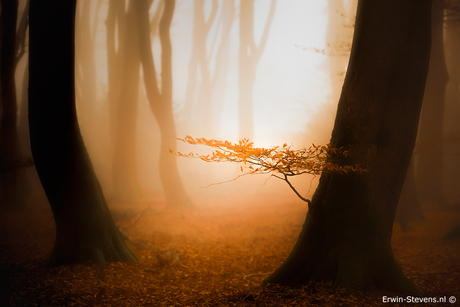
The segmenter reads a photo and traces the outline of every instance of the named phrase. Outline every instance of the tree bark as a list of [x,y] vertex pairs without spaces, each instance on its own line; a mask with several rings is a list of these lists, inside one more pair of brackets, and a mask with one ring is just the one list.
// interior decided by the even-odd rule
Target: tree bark
[[368,171],[345,174],[329,173],[322,174],[319,185],[311,201],[304,226],[292,251],[282,265],[263,282],[292,285],[305,283],[310,280],[334,280],[336,286],[343,287],[351,291],[371,291],[376,288],[401,294],[416,294],[420,293],[406,276],[394,257],[390,243],[396,207],[414,146],[427,72],[430,50],[430,16],[431,0],[359,0],[356,23],[349,65],[337,111],[331,142],[332,147],[339,148],[343,146],[349,152],[348,156],[333,155],[329,161],[341,165],[359,164]]
[[30,64],[29,89],[29,112],[31,147],[38,174],[52,209],[56,225],[56,240],[50,259],[50,264],[56,265],[80,263],[91,261],[99,265],[104,265],[106,261],[138,260],[138,258],[125,243],[112,218],[82,139],[77,120],[75,103],[74,48],[74,34],[76,1],[49,0],[45,1],[32,0],[30,6],[30,45],[29,60]]

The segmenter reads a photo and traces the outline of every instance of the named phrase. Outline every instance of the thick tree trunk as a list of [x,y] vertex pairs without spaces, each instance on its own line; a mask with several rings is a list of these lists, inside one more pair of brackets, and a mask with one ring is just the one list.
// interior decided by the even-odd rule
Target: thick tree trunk
[[176,150],[176,140],[172,136],[176,136],[176,131],[172,108],[172,72],[171,65],[172,49],[169,34],[169,30],[174,11],[175,1],[171,0],[165,2],[164,10],[160,23],[160,39],[162,51],[161,56],[161,94],[157,80],[150,40],[150,27],[148,11],[150,5],[149,1],[143,0],[134,1],[137,17],[137,21],[139,37],[138,41],[141,61],[144,75],[145,88],[151,109],[159,125],[161,136],[161,142],[159,164],[160,177],[165,194],[168,207],[191,208],[193,206],[183,186],[178,169],[175,155],[170,154],[169,149]]
[[50,260],[50,264],[57,265],[91,261],[102,266],[107,261],[137,260],[136,256],[124,242],[111,216],[82,139],[79,129],[75,108],[74,67],[74,29],[76,1],[49,0],[45,1],[32,0],[30,12],[30,47],[29,112],[31,147],[38,174],[52,209],[56,224],[56,239]]
[[416,168],[418,188],[422,201],[433,203],[443,206],[448,205],[443,193],[443,140],[445,93],[449,77],[446,66],[444,52],[443,28],[444,10],[444,0],[433,0],[432,21],[432,42],[430,64],[430,69],[427,80],[425,91],[418,135],[417,170]]
[[334,156],[329,161],[340,164],[359,164],[368,171],[361,174],[357,172],[344,175],[335,173],[323,173],[319,185],[312,199],[304,226],[291,253],[280,267],[266,279],[264,283],[299,284],[312,280],[333,279],[337,286],[346,288],[351,291],[370,291],[376,288],[403,294],[419,294],[418,290],[408,279],[394,257],[390,243],[396,207],[414,146],[427,71],[430,51],[430,16],[431,0],[359,0],[355,30],[349,66],[338,107],[336,119],[331,139],[331,146],[338,148],[344,146],[349,152],[348,157]]

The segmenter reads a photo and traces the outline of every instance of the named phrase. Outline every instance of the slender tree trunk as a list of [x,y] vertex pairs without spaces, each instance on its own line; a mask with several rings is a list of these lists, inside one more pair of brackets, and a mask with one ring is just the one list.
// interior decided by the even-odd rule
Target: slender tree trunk
[[257,62],[253,60],[251,62],[251,56],[255,48],[253,33],[254,0],[249,0],[245,1],[240,1],[240,16],[239,23],[240,31],[239,64],[239,98],[238,102],[239,110],[239,138],[247,138],[253,140],[253,114],[252,91],[255,80]]
[[[453,139],[446,142],[444,148],[446,156],[444,162],[446,183],[445,181],[446,190],[450,192],[450,197],[457,200],[455,206],[460,209],[460,181],[459,177],[460,171],[460,159],[458,158],[460,150],[460,144],[459,140],[456,136],[460,135],[460,125],[459,121],[460,109],[460,60],[458,56],[460,49],[460,24],[458,21],[460,18],[460,11],[451,9],[446,12],[448,16],[445,36],[446,60],[449,76],[449,83],[447,84],[446,95],[445,130],[452,134]],[[460,222],[450,231],[446,234],[445,238],[456,238],[460,237]]]
[[198,127],[199,131],[197,133],[201,134],[210,130],[212,114],[212,106],[211,102],[213,89],[210,67],[211,55],[207,50],[207,42],[211,27],[217,14],[218,5],[216,0],[212,2],[212,10],[207,21],[205,17],[205,0],[194,0],[194,13],[192,45],[192,52],[188,70],[189,74],[186,92],[186,108],[185,112],[187,115],[188,126],[194,127]]
[[422,111],[418,136],[419,149],[417,155],[417,179],[418,187],[422,201],[434,203],[445,207],[447,203],[443,193],[443,135],[444,113],[446,87],[449,79],[445,62],[444,50],[443,33],[444,0],[433,0],[432,25],[432,42],[430,64],[430,69],[427,80],[427,85],[425,91]]
[[445,13],[448,14],[445,31],[445,39],[446,61],[449,77],[449,82],[446,89],[446,100],[444,124],[444,129],[448,139],[444,144],[444,183],[445,189],[449,194],[445,195],[451,199],[455,199],[459,202],[457,204],[460,208],[460,161],[458,153],[460,153],[460,123],[459,119],[460,115],[460,60],[459,56],[460,50],[460,11],[449,10]]
[[[126,28],[125,7],[125,0],[109,0],[106,24],[106,42],[107,64],[107,81],[108,85],[107,102],[109,115],[110,146],[109,150],[112,154],[110,160],[112,167],[111,171],[112,185],[112,189],[114,186],[114,176],[113,163],[115,148],[117,128],[117,117],[118,119],[117,101],[121,91],[122,70],[123,48],[119,47],[124,45],[124,33]],[[114,191],[110,190],[110,195],[114,195]]]
[[97,69],[95,53],[96,47],[97,22],[95,20],[91,28],[91,12],[92,4],[96,3],[93,13],[97,16],[102,1],[92,1],[81,1],[77,3],[76,30],[76,97],[78,108],[79,121],[82,132],[85,137],[85,142],[89,148],[93,148],[97,146],[101,135],[96,131],[92,128],[100,122],[100,114],[97,108]]
[[239,97],[238,101],[239,111],[239,132],[240,138],[244,138],[253,139],[253,110],[252,93],[256,77],[256,73],[257,65],[263,52],[268,37],[269,29],[273,20],[276,4],[276,0],[272,0],[271,3],[269,15],[265,24],[264,31],[259,46],[256,46],[254,35],[254,0],[240,1],[240,14],[239,33],[240,37],[239,58]]
[[123,49],[121,84],[123,88],[111,103],[116,103],[115,138],[113,157],[113,172],[114,198],[120,200],[133,200],[142,196],[142,190],[139,182],[138,175],[136,136],[137,110],[139,86],[140,64],[138,46],[138,31],[136,25],[136,15],[134,7],[134,1],[130,1],[128,8],[125,30],[122,35],[124,35],[123,44],[119,46]]
[[348,156],[333,155],[329,161],[341,165],[360,164],[368,172],[347,174],[327,173],[322,174],[318,187],[311,201],[305,223],[293,250],[281,266],[266,279],[264,283],[301,284],[311,280],[334,279],[335,285],[354,291],[371,291],[376,288],[401,294],[421,294],[406,276],[394,257],[390,243],[396,207],[414,146],[427,72],[430,52],[430,16],[431,0],[359,0],[355,30],[350,60],[331,138],[332,147],[339,148],[343,146],[348,150]]
[[411,228],[410,222],[420,220],[424,218],[422,210],[420,205],[420,201],[416,183],[414,155],[412,155],[401,194],[398,204],[395,217],[395,222],[399,224],[402,230],[405,231],[410,230]]
[[102,265],[107,261],[137,260],[136,256],[125,243],[112,218],[82,139],[78,124],[75,103],[74,48],[74,33],[76,1],[49,0],[45,1],[32,0],[30,10],[30,47],[29,112],[31,147],[38,174],[52,209],[56,225],[56,238],[50,261],[54,265],[81,263],[89,261]]
[[230,32],[235,19],[235,0],[227,0],[222,3],[222,13],[220,21],[220,44],[218,48],[215,61],[216,61],[213,79],[213,86],[212,105],[213,111],[211,131],[219,131],[222,127],[222,123],[225,115],[223,110],[228,96],[227,92],[228,84],[228,70],[230,66],[230,60],[231,38]]
[[158,123],[160,129],[161,137],[160,157],[159,162],[160,177],[166,197],[168,207],[174,207],[191,208],[192,204],[183,186],[177,166],[176,157],[169,152],[170,149],[176,151],[176,139],[173,137],[176,133],[172,108],[172,70],[171,65],[172,49],[169,34],[170,26],[174,11],[175,1],[171,0],[165,1],[163,12],[160,22],[161,61],[161,92],[158,84],[151,46],[150,35],[150,27],[148,11],[150,6],[149,1],[143,0],[136,0],[135,3],[137,15],[137,21],[139,37],[139,51],[144,77],[144,81],[148,100],[152,111]]
[[2,29],[1,44],[1,53],[0,86],[1,90],[0,103],[0,207],[11,210],[20,210],[25,207],[28,195],[27,190],[28,185],[24,167],[31,164],[22,157],[17,120],[18,116],[15,77],[17,59],[16,54],[17,50],[16,45],[16,28],[18,8],[18,0],[1,0],[2,17],[1,24]]

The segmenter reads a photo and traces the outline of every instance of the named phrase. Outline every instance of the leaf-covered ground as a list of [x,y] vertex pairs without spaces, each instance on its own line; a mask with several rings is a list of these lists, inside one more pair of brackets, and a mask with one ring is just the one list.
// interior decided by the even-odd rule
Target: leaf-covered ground
[[[203,200],[195,211],[182,211],[166,210],[156,203],[126,204],[113,204],[114,216],[124,231],[133,241],[131,245],[142,261],[135,263],[110,263],[102,270],[90,265],[65,266],[56,268],[46,267],[46,259],[52,248],[54,237],[54,224],[49,210],[31,207],[26,213],[2,214],[0,228],[0,306],[359,306],[392,305],[383,302],[381,296],[348,295],[342,289],[333,289],[329,283],[313,283],[297,288],[286,288],[274,286],[260,287],[261,281],[283,261],[295,242],[306,214],[306,208],[303,203],[284,203],[283,199],[254,197],[239,201]],[[413,223],[414,229],[404,233],[395,225],[393,244],[396,257],[406,272],[428,297],[445,297],[455,296],[460,301],[460,240],[441,240],[442,235],[460,221],[460,211],[425,207],[425,221]],[[447,303],[433,306],[454,305]]]

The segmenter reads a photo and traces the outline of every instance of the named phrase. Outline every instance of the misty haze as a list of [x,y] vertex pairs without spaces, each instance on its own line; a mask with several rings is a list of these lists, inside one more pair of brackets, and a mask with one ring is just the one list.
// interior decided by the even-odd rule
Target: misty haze
[[460,296],[460,0],[186,0],[0,0],[0,306],[367,306],[395,304],[454,305]]

